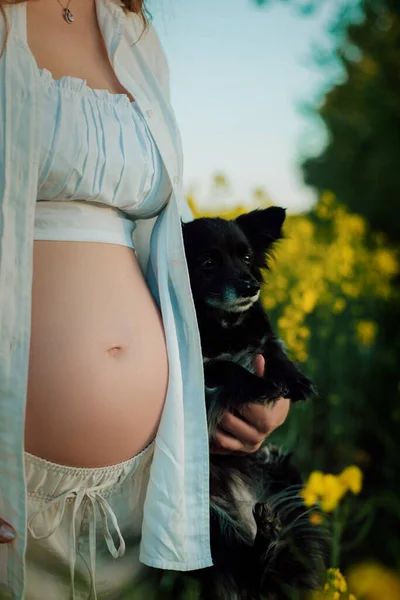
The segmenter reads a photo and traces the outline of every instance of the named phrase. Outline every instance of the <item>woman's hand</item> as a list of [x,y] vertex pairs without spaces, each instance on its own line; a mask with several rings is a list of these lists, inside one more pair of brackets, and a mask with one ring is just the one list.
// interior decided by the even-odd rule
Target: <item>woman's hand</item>
[[[217,454],[227,454],[236,453],[241,454],[254,452],[258,450],[268,435],[285,421],[289,411],[290,404],[290,400],[285,398],[281,398],[270,408],[254,403],[248,405],[241,413],[243,418],[240,418],[227,411],[225,413],[218,428],[214,444],[210,448],[211,452]],[[262,376],[264,372],[265,361],[262,355],[258,354],[253,361],[255,372],[258,376]]]
[[7,543],[15,539],[15,532],[13,528],[7,522],[0,518],[0,543]]

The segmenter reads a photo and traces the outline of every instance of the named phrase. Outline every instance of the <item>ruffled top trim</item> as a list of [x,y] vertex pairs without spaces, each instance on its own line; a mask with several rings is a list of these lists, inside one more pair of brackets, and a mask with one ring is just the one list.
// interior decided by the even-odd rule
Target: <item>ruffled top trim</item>
[[106,89],[96,89],[89,87],[86,80],[71,76],[63,76],[58,79],[54,79],[52,73],[45,68],[39,68],[40,79],[39,77],[40,84],[49,87],[54,87],[63,90],[64,93],[78,94],[94,98],[111,106],[120,105],[130,108],[136,105],[135,101],[131,102],[128,96],[122,93],[112,93]]

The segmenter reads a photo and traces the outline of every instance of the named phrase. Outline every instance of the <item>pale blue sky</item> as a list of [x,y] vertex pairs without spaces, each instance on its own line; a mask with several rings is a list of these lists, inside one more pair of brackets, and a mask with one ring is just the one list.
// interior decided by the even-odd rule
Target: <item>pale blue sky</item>
[[295,211],[307,208],[314,200],[314,194],[303,185],[299,167],[300,157],[322,143],[323,133],[317,122],[305,116],[300,109],[301,104],[313,99],[327,75],[315,66],[311,58],[312,43],[330,44],[325,29],[335,4],[334,0],[323,3],[324,7],[312,16],[300,16],[290,5],[273,0],[268,8],[258,8],[249,0],[153,0],[149,6],[170,66],[172,102],[181,131],[184,153],[184,180],[186,191],[193,185],[201,202],[206,205],[212,197],[210,188],[211,176],[216,172],[223,172],[231,181],[232,201],[245,200],[256,186],[264,187],[274,202]]

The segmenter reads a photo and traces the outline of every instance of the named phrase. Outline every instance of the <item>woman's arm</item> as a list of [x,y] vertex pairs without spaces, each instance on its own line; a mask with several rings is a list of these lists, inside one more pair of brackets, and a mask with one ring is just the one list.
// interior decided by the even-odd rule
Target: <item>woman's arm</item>
[[[217,454],[248,453],[257,451],[268,436],[278,427],[284,423],[288,414],[290,406],[290,400],[285,398],[280,398],[271,409],[257,404],[249,404],[247,408],[242,411],[242,419],[227,411],[224,415],[220,427],[217,431],[215,442],[210,449],[211,452]],[[265,364],[263,356],[259,354],[255,358],[253,362],[257,376],[263,376]]]

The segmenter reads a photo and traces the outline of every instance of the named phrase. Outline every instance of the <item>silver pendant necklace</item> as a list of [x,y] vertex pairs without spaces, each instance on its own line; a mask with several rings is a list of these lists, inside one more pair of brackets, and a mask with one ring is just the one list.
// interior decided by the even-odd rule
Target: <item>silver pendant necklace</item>
[[71,1],[72,0],[69,0],[67,7],[65,7],[61,4],[60,0],[57,0],[62,8],[63,8],[63,17],[65,21],[69,24],[72,24],[74,20],[74,17],[72,13],[69,9],[68,7]]

